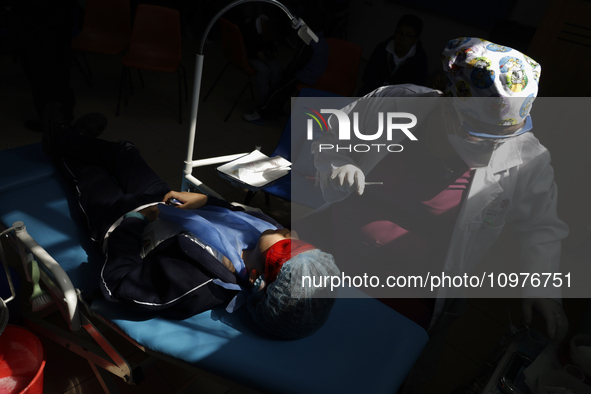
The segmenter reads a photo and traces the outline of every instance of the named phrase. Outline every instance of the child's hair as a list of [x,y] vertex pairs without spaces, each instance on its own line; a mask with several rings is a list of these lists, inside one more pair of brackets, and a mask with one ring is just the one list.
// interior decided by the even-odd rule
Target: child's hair
[[284,262],[276,279],[263,290],[259,290],[258,283],[255,283],[255,289],[248,302],[248,308],[255,321],[267,332],[275,336],[286,339],[297,339],[311,335],[321,327],[327,320],[336,298],[336,292],[332,292],[330,288],[317,285],[326,277],[337,276],[341,273],[335,264],[333,256],[315,248],[301,252]]

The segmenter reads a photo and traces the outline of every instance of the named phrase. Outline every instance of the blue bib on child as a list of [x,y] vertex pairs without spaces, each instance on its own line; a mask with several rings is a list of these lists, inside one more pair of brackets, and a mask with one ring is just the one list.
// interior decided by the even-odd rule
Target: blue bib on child
[[245,265],[240,253],[246,249],[254,249],[262,232],[271,229],[278,228],[270,223],[241,211],[232,211],[226,208],[214,206],[206,206],[196,210],[187,210],[160,204],[158,207],[160,211],[159,218],[179,224],[227,257],[233,264],[239,276],[246,280],[247,276]]

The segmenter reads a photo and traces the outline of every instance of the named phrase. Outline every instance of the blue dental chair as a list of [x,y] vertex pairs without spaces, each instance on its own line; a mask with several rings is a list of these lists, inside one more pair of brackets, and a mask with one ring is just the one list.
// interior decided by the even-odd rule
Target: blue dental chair
[[[354,98],[344,97],[337,94],[311,88],[303,88],[299,92],[292,109],[292,114],[287,121],[277,146],[271,156],[281,156],[292,162],[292,170],[289,175],[283,177],[266,187],[262,189],[266,196],[268,205],[268,196],[271,195],[310,208],[318,208],[325,203],[320,188],[315,180],[316,173],[311,152],[312,141],[307,140],[305,129],[292,130],[292,124],[302,124],[301,119],[294,120],[294,117],[301,118],[307,110],[302,105],[302,98],[331,98],[331,103],[336,108],[342,108],[354,101]],[[325,130],[321,130],[318,125],[314,122],[314,140],[318,139]],[[257,192],[249,191],[246,197],[245,204],[249,203]],[[292,194],[292,190],[297,191]]]
[[64,328],[45,319],[45,312],[21,311],[28,328],[81,355],[90,363],[105,392],[115,392],[112,377],[117,376],[132,384],[141,383],[145,365],[134,365],[106,340],[99,327],[98,321],[153,357],[161,358],[187,368],[199,368],[263,392],[276,393],[396,393],[429,338],[426,332],[418,325],[372,298],[338,298],[326,325],[310,337],[294,341],[277,340],[262,335],[244,308],[231,315],[219,308],[180,321],[163,319],[160,315],[140,313],[116,306],[95,296],[102,261],[78,225],[77,211],[51,162],[42,153],[40,143],[0,152],[0,166],[11,169],[0,174],[0,222],[4,228],[16,227],[10,238],[20,253],[24,264],[34,257],[43,265],[42,280],[46,289],[51,293],[68,328]]

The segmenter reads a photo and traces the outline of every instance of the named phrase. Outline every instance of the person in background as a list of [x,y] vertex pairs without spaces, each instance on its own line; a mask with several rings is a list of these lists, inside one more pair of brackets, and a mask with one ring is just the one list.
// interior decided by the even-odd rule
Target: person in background
[[257,91],[260,102],[267,96],[270,86],[274,85],[281,78],[282,68],[278,60],[278,50],[276,40],[276,33],[273,27],[273,23],[266,14],[262,14],[257,16],[254,20],[247,21],[244,25],[244,39],[249,63],[257,72],[256,78],[257,82]]
[[283,116],[283,105],[296,93],[298,85],[303,84],[310,85],[314,85],[318,79],[322,76],[327,66],[328,62],[329,47],[324,34],[324,17],[318,13],[314,12],[310,12],[302,17],[312,30],[318,37],[318,43],[312,40],[309,45],[302,43],[302,45],[292,61],[286,69],[282,78],[272,86],[260,105],[253,111],[243,115],[243,120],[253,123],[261,125],[267,120],[275,119]]
[[374,50],[365,69],[362,80],[363,84],[356,96],[363,96],[381,86],[409,83],[422,86],[426,84],[428,76],[428,63],[427,56],[421,44],[420,37],[423,27],[422,19],[414,15],[408,14],[402,16],[398,22],[394,35],[378,45]]

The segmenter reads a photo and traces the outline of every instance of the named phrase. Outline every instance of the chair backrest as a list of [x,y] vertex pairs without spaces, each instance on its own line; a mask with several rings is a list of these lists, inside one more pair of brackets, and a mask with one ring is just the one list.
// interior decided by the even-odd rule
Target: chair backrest
[[[308,88],[302,88],[294,102],[290,116],[285,126],[277,146],[272,156],[280,155],[292,162],[292,170],[290,175],[263,189],[267,193],[306,207],[315,208],[322,206],[325,202],[319,187],[309,179],[316,175],[316,170],[311,149],[313,141],[307,139],[307,131],[303,128],[298,127],[292,131],[292,119],[298,124],[305,124],[303,118],[308,118],[304,105],[313,105],[314,102],[320,105],[320,101],[312,99],[306,100],[302,98],[331,98],[330,105],[335,109],[344,107],[352,102],[353,98],[345,97],[329,92]],[[322,135],[322,131],[314,126],[314,141]]]
[[291,161],[295,161],[298,160],[299,153],[305,150],[305,152],[309,152],[312,142],[306,139],[306,132],[303,130],[298,130],[298,135],[292,139],[291,122],[294,111],[302,111],[302,107],[298,103],[302,97],[330,97],[335,99],[335,103],[338,103],[336,110],[344,107],[354,101],[348,97],[341,97],[343,96],[331,92],[310,88],[302,88],[299,92],[290,116],[285,126],[279,141],[272,156],[279,155]]
[[324,73],[313,86],[313,88],[333,93],[346,97],[352,95],[356,85],[362,50],[361,46],[344,40],[333,38],[327,38],[327,42],[329,46],[329,52],[327,68]]
[[148,52],[152,55],[159,57],[161,56],[181,61],[181,39],[180,18],[179,11],[164,7],[142,4],[138,5],[133,28],[130,48],[130,52],[139,51],[144,53]]
[[93,34],[124,38],[129,39],[131,32],[130,9],[130,0],[87,0],[84,15],[83,27],[82,30],[88,33]]
[[250,65],[248,61],[247,53],[242,34],[238,26],[231,22],[221,17],[219,20],[222,32],[222,38],[223,52],[224,56],[228,62],[241,69],[249,75],[255,75],[256,71]]

